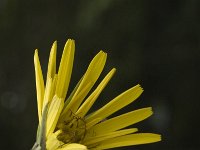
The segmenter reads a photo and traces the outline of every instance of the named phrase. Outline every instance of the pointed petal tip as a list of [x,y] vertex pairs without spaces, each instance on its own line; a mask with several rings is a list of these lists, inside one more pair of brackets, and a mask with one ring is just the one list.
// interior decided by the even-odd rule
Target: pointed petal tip
[[55,40],[53,44],[57,45],[57,40]]
[[149,113],[149,117],[153,115],[153,111],[152,107],[147,107],[146,109]]
[[162,136],[159,134],[152,133],[152,135],[153,135],[155,140],[153,141],[156,142],[162,141]]
[[133,131],[137,132],[140,130],[138,128],[134,128],[131,130],[135,130]]
[[147,107],[149,108],[151,112],[153,112],[153,108],[151,107]]
[[142,93],[144,90],[140,84],[138,84],[134,87],[140,89]]
[[38,49],[35,49],[34,56],[34,58],[37,54],[38,56]]
[[150,133],[145,133],[143,134],[150,135],[150,138],[151,136],[154,140],[150,143],[154,142],[158,142],[162,140],[162,136],[160,134]]
[[[56,53],[57,49],[57,41],[54,41],[52,46],[51,51],[50,53]],[[54,54],[52,55],[57,55],[55,54]],[[50,54],[50,55],[51,55],[52,54]]]
[[70,38],[71,39],[67,39],[66,43],[69,42],[75,43],[75,40]]
[[55,50],[57,49],[57,42],[56,40],[53,42],[52,49]]
[[102,50],[101,56],[102,54],[102,58],[103,56],[106,61],[107,57],[107,53],[103,51]]
[[100,54],[102,54],[107,55],[107,54],[104,50],[100,50],[99,53]]
[[75,40],[71,39],[68,39],[65,44],[64,49],[65,49],[70,46],[71,46],[73,51],[75,50]]
[[36,63],[37,62],[39,58],[38,53],[38,49],[35,49],[34,56],[34,63]]
[[116,71],[116,68],[112,68],[113,73],[117,72]]
[[160,135],[158,135],[160,142],[162,140],[162,136]]

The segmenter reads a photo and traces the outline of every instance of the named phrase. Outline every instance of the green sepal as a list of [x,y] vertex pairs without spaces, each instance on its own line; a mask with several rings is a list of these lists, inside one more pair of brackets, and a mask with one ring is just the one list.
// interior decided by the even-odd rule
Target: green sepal
[[46,150],[46,125],[48,110],[48,104],[46,104],[42,114],[42,117],[41,124],[39,123],[37,131],[37,136],[36,141],[33,147],[32,146],[32,150]]

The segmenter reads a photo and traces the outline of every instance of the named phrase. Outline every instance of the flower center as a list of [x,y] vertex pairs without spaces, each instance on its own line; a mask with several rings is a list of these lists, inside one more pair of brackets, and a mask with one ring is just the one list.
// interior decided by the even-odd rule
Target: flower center
[[84,139],[86,132],[86,124],[84,119],[74,114],[72,114],[70,119],[58,125],[58,129],[62,130],[62,133],[58,135],[57,139],[65,143],[82,143],[80,142]]

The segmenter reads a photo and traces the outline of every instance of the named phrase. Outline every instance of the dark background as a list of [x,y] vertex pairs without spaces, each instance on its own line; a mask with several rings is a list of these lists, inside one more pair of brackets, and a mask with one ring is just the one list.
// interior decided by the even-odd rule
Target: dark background
[[34,143],[37,125],[37,111],[33,59],[34,49],[38,48],[42,66],[45,73],[46,71],[49,53],[52,44],[54,40],[58,40],[58,58],[60,58],[65,41],[69,38],[75,39],[76,43],[76,49],[75,60],[72,78],[70,85],[70,91],[82,75],[86,69],[89,62],[96,53],[103,48],[108,54],[108,60],[103,75],[104,75],[113,67],[117,67],[117,72],[112,80],[99,99],[94,108],[98,108],[120,93],[138,83],[141,84],[145,91],[139,100],[123,109],[120,113],[148,106],[152,106],[154,110],[154,116],[134,126],[139,128],[143,132],[153,132],[162,134],[163,141],[155,144],[143,145],[119,149],[152,150],[198,150],[200,147],[200,125],[199,121],[200,107],[199,91],[200,79],[200,69],[199,65],[200,51],[200,0],[154,0],[150,1],[140,0],[62,0],[0,0],[0,130],[1,128],[0,138],[1,144],[0,149],[7,149],[22,150],[30,149]]

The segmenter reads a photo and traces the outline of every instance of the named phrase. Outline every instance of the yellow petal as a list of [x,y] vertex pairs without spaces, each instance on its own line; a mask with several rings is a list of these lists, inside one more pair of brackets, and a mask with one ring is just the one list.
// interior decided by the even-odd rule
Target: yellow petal
[[114,74],[116,70],[115,68],[113,69],[112,69],[102,81],[92,94],[91,94],[81,106],[78,110],[76,114],[77,115],[82,118],[82,116],[83,118],[92,106],[102,91],[110,80]]
[[129,112],[124,114],[110,119],[104,121],[92,127],[88,132],[92,132],[91,133],[95,132],[96,136],[99,135],[101,135],[109,132],[118,130],[126,127],[141,121],[147,118],[152,115],[152,108],[150,107],[148,108],[139,109],[131,112]]
[[[96,81],[98,78],[104,67],[106,60],[107,54],[102,51],[100,51],[93,59],[90,64],[86,72],[83,77],[79,86],[72,98],[72,99],[68,105],[66,107],[62,113],[65,117],[69,117],[66,115],[70,114],[69,111],[71,111],[75,113],[85,97],[93,86]],[[88,86],[89,84],[89,86],[87,89],[84,87]],[[85,88],[86,90],[83,92],[82,92]],[[79,96],[81,97],[77,98],[78,94]],[[81,96],[80,95],[80,93],[82,93]]]
[[96,111],[92,114],[87,117],[89,118],[86,118],[86,122],[88,123],[94,119],[95,118],[100,118],[98,117],[105,118],[122,108],[129,104],[135,100],[140,96],[143,91],[143,89],[139,86],[141,85],[137,85],[133,87],[121,94],[115,98],[107,104],[98,110]]
[[102,141],[107,140],[111,138],[115,138],[121,136],[133,133],[139,131],[135,128],[131,128],[133,129],[126,129],[113,132],[103,134],[103,135],[98,136],[94,135],[93,137],[88,137],[88,138],[86,137],[83,142],[85,146],[86,145],[89,145],[97,143]]
[[58,73],[58,77],[57,81],[56,92],[55,92],[58,97],[63,99],[64,100],[67,93],[70,80],[72,71],[74,56],[75,49],[75,45],[74,40],[69,39],[66,43],[64,49],[61,60]]
[[56,72],[56,56],[57,46],[57,42],[55,41],[52,46],[49,58],[48,68],[47,75],[47,79],[50,78],[54,78],[54,76]]
[[99,143],[95,149],[96,150],[108,149],[118,147],[127,146],[143,144],[151,143],[160,141],[161,140],[161,136],[157,134],[147,133],[140,133],[136,134],[132,134],[123,136],[110,139],[104,141]]
[[47,117],[47,125],[46,134],[47,136],[52,133],[53,133],[53,132],[55,128],[61,112],[63,108],[64,104],[64,102],[62,98],[57,97],[57,96],[56,94],[53,98],[53,99],[50,105]]
[[61,146],[63,147],[56,150],[87,150],[87,147],[83,145],[75,143],[70,143],[72,144],[67,144],[63,146]]
[[51,79],[48,75],[47,78],[46,86],[45,91],[44,97],[43,108],[44,111],[44,106],[46,106],[46,104],[51,102],[53,97],[55,93],[56,84],[57,80],[57,76],[55,73],[53,81],[52,78]]
[[[93,125],[97,124],[98,123],[104,119],[101,118],[95,118],[95,119],[86,124],[86,129],[88,130],[93,127]],[[91,131],[91,130],[90,129],[90,131]]]
[[[71,116],[72,118],[71,114],[75,114],[74,113],[71,108],[70,108],[68,112],[67,112],[65,108],[62,109],[65,111],[62,112],[60,118],[59,119],[59,123],[61,123],[62,125],[63,121],[67,121],[66,122],[69,120],[71,120]],[[88,83],[87,83],[85,87],[79,92],[81,93],[77,93],[79,94],[72,100],[76,101],[77,100],[82,98],[80,97],[84,97],[83,96],[88,89],[90,88],[91,82],[90,82]]]
[[36,82],[37,98],[38,112],[39,122],[41,122],[42,107],[43,103],[44,93],[44,82],[43,78],[42,71],[40,63],[38,54],[38,50],[37,49],[35,50],[34,59],[35,72]]
[[50,100],[51,91],[52,87],[52,79],[48,77],[46,78],[48,78],[47,81],[45,91],[43,105],[43,109],[44,111],[44,107],[46,106],[46,103],[47,105]]
[[51,133],[47,138],[46,145],[47,150],[55,150],[59,147],[64,144],[64,143],[58,140],[57,137],[62,131],[60,130],[56,131],[55,133]]
[[50,103],[52,99],[55,94],[55,91],[57,83],[57,74],[55,74],[53,79],[50,92],[49,97],[49,101]]
[[73,90],[70,94],[70,95],[67,99],[64,104],[64,110],[66,107],[72,99],[78,88],[82,80],[82,77],[79,82],[77,84]]

